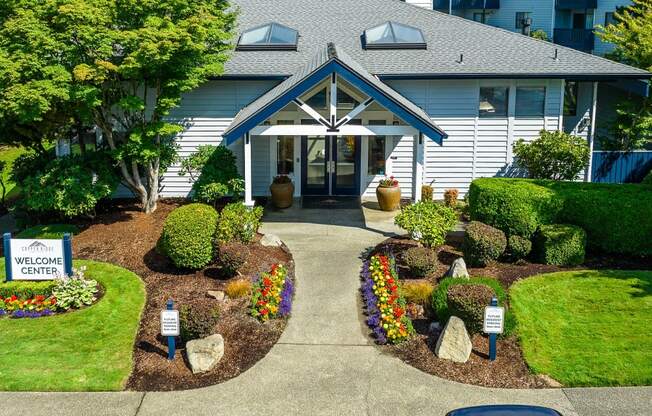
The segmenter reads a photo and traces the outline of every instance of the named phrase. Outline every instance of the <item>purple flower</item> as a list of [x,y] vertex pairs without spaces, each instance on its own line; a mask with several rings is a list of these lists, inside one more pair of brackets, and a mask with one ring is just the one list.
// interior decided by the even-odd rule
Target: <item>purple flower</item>
[[285,317],[289,315],[291,311],[292,307],[292,301],[294,290],[293,281],[288,277],[285,280],[283,289],[281,293],[281,301],[279,305],[279,314],[281,317]]
[[4,309],[0,309],[0,317],[4,316],[6,315],[6,311]]
[[53,315],[53,313],[49,308],[48,310],[47,308],[42,311],[42,316],[49,316]]
[[25,311],[21,310],[15,310],[12,315],[12,317],[17,319],[24,318],[26,315]]

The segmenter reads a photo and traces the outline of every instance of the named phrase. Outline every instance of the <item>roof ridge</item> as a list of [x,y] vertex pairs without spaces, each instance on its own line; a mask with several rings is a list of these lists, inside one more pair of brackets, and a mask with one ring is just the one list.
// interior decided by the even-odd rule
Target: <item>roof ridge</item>
[[327,54],[329,59],[333,59],[333,58],[337,59],[338,57],[337,49],[335,43],[333,42],[328,42],[327,45]]

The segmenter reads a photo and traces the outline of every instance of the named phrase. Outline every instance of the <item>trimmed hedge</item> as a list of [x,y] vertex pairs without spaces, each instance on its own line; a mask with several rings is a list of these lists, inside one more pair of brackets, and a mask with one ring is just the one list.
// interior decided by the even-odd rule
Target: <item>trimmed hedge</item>
[[535,256],[540,263],[564,266],[571,266],[583,264],[585,256],[586,232],[579,227],[571,225],[561,224],[555,224],[551,225],[542,225],[534,238],[534,248]]
[[454,285],[449,288],[447,292],[447,303],[450,315],[458,317],[463,320],[467,329],[470,334],[474,334],[481,333],[483,328],[484,312],[485,307],[490,304],[493,297],[496,296],[495,291],[489,286],[482,284],[471,284],[469,285]]
[[440,281],[437,287],[433,292],[431,301],[431,305],[437,316],[438,321],[444,326],[452,315],[448,305],[448,291],[450,287],[458,285],[483,285],[488,286],[493,289],[499,302],[499,305],[505,307],[504,335],[507,336],[512,333],[516,325],[514,317],[507,305],[507,293],[498,280],[486,277],[476,277],[469,279],[448,277]]
[[575,182],[565,182],[504,178],[484,178],[473,181],[468,194],[471,218],[499,228],[509,235],[517,235],[530,238],[540,225],[559,223],[577,225],[587,232],[587,247],[590,251],[640,256],[652,256],[652,205],[652,193],[649,186],[637,184],[606,184]]
[[48,298],[52,293],[53,289],[57,281],[52,280],[48,281],[22,281],[0,282],[0,298],[7,298],[15,295],[20,299],[29,299],[38,295],[42,295]]
[[414,277],[425,277],[437,270],[438,262],[436,251],[426,247],[411,247],[402,254],[403,263],[407,266]]
[[508,258],[513,261],[517,261],[526,258],[531,253],[532,249],[532,242],[525,238],[517,235],[513,235],[508,238],[507,251]]
[[472,267],[483,267],[497,260],[505,251],[507,244],[507,240],[504,233],[501,230],[480,222],[472,221],[467,227],[463,242],[462,249],[465,261]]
[[213,259],[213,239],[217,227],[218,217],[217,211],[211,206],[199,203],[194,203],[177,208],[170,213],[165,221],[162,234],[159,242],[159,246],[162,252],[169,257],[176,267],[191,269],[200,269],[209,264]]

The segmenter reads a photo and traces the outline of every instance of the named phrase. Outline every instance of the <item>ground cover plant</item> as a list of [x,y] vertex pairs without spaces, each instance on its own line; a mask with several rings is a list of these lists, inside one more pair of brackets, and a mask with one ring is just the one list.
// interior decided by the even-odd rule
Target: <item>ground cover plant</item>
[[[71,313],[36,319],[0,319],[0,347],[5,353],[0,355],[0,390],[27,391],[93,391],[120,390],[124,388],[133,366],[133,346],[145,298],[143,283],[134,273],[119,267],[104,263],[80,260],[75,262],[75,267],[86,266],[88,275],[99,282],[106,289],[102,300],[91,306]],[[0,270],[4,271],[4,267],[0,263]]]
[[365,304],[367,319],[367,323],[372,330],[377,343],[382,344],[398,344],[408,339],[414,332],[411,320],[406,314],[406,303],[399,290],[399,280],[393,259],[382,255],[370,257],[363,266],[361,277],[363,285],[361,289]]
[[631,271],[583,270],[540,275],[515,283],[511,290],[511,304],[518,323],[518,331],[525,359],[534,372],[548,374],[566,386],[603,386],[650,385],[652,381],[652,352],[648,347],[652,342],[649,324],[652,320],[652,271]]

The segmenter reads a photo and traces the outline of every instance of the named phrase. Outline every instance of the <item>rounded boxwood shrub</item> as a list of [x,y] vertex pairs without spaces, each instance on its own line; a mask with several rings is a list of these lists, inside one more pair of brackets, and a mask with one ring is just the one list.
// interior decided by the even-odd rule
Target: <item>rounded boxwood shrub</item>
[[429,201],[421,201],[416,203],[402,207],[401,212],[395,218],[395,224],[409,233],[411,238],[421,243],[427,247],[432,247],[444,244],[447,233],[453,229],[457,222],[457,215],[453,209],[442,204],[436,203]]
[[507,245],[507,241],[504,233],[498,229],[477,221],[472,221],[467,227],[462,246],[465,261],[471,266],[476,267],[480,266],[483,267],[498,259],[504,252]]
[[498,280],[486,277],[475,277],[470,279],[449,277],[441,280],[438,286],[433,292],[431,302],[432,309],[436,314],[438,320],[442,325],[446,324],[452,314],[448,306],[448,291],[452,286],[463,285],[484,285],[490,287],[494,292],[499,303],[499,306],[505,307],[505,312],[504,335],[506,336],[511,334],[516,326],[516,322],[512,313],[507,304],[507,293]]
[[414,277],[425,277],[436,270],[438,263],[437,254],[431,249],[424,247],[411,247],[402,254],[403,263],[407,266]]
[[565,224],[542,225],[535,237],[534,244],[534,249],[537,260],[545,264],[565,266],[572,266],[582,264],[585,258],[586,232],[581,228],[576,226]]
[[532,249],[532,242],[526,238],[515,235],[508,237],[507,252],[509,259],[513,261],[517,261],[525,258],[531,253]]
[[493,297],[496,296],[495,291],[489,286],[482,284],[470,284],[468,285],[454,285],[450,287],[447,292],[447,302],[448,310],[451,316],[456,316],[464,321],[466,327],[470,334],[482,333],[485,307],[490,304]]
[[218,215],[215,209],[211,206],[199,203],[188,204],[172,211],[168,216],[164,224],[159,244],[161,251],[170,258],[173,263],[179,268],[200,269],[210,263],[213,258],[213,238],[217,227]]

